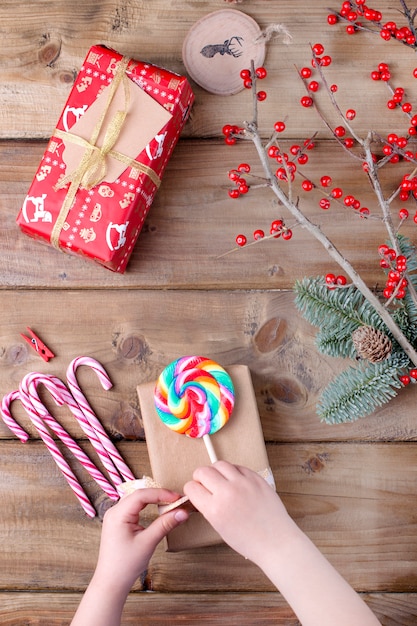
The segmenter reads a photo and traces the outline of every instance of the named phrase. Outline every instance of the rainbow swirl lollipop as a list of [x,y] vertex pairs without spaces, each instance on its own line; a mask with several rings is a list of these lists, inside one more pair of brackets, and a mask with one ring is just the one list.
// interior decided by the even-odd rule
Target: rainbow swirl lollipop
[[162,372],[156,384],[154,395],[156,411],[164,424],[177,433],[184,434],[192,438],[203,438],[212,462],[217,460],[209,435],[213,434],[222,428],[228,420],[233,409],[234,403],[234,388],[230,376],[219,364],[205,357],[193,356],[187,356],[178,359],[167,366]]

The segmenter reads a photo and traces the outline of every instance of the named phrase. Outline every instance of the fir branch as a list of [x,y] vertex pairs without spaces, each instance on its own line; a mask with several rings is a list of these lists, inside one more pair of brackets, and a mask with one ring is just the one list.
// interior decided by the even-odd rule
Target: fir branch
[[317,412],[321,420],[329,424],[336,424],[354,421],[372,413],[380,406],[387,403],[397,395],[397,390],[403,386],[398,377],[398,370],[409,366],[409,360],[403,352],[402,355],[395,355],[379,363],[373,364],[368,364],[364,367],[351,367],[345,370],[326,387],[322,394],[317,408]]
[[333,357],[354,358],[356,354],[355,348],[351,337],[353,333],[347,332],[345,337],[336,336],[328,333],[319,331],[316,337],[316,345],[320,352]]
[[388,329],[374,308],[357,288],[353,285],[347,288],[340,288],[330,289],[324,282],[322,277],[305,278],[296,281],[294,288],[296,294],[295,305],[309,322],[322,330],[326,330],[343,337],[352,332],[360,325],[371,325],[387,333]]

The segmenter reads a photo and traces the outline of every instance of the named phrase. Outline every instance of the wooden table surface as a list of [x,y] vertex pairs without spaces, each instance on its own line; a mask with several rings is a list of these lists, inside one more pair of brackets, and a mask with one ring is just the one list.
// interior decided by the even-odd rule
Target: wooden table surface
[[[135,386],[155,379],[165,365],[182,354],[204,354],[226,365],[242,363],[250,367],[270,461],[279,491],[291,515],[376,612],[383,625],[417,624],[417,434],[413,386],[369,417],[352,424],[330,426],[320,423],[314,408],[324,385],[346,364],[316,352],[313,329],[294,309],[292,286],[296,278],[339,270],[304,229],[296,229],[291,241],[271,240],[218,258],[234,247],[235,235],[265,228],[282,213],[267,190],[254,191],[237,201],[228,198],[228,170],[245,161],[257,166],[252,145],[226,146],[220,132],[225,123],[237,124],[251,116],[251,97],[246,90],[229,97],[211,95],[194,83],[195,103],[124,276],[34,242],[17,231],[15,219],[88,47],[101,42],[128,55],[183,73],[182,42],[193,23],[212,11],[232,7],[251,15],[262,28],[283,22],[293,37],[289,46],[278,37],[267,43],[267,100],[260,105],[260,131],[265,138],[276,120],[286,118],[288,147],[318,131],[317,147],[306,172],[314,179],[329,173],[335,184],[360,195],[364,204],[374,202],[361,171],[329,137],[316,113],[298,106],[305,89],[295,71],[310,61],[309,43],[322,42],[334,61],[328,75],[339,85],[338,96],[342,109],[355,106],[357,131],[400,132],[403,118],[386,108],[387,90],[369,80],[369,73],[382,61],[392,64],[397,84],[407,83],[409,100],[417,102],[417,83],[408,79],[416,61],[405,47],[368,34],[344,35],[342,26],[327,26],[327,6],[339,9],[340,3],[267,0],[247,0],[235,5],[217,1],[107,0],[42,1],[2,0],[0,18],[3,43],[0,53],[0,387],[1,397],[17,388],[24,375],[33,370],[64,377],[69,362],[79,354],[94,357],[106,368],[115,386],[106,392],[88,368],[80,370],[80,381],[99,417],[137,477],[151,472]],[[29,624],[68,625],[95,565],[102,517],[110,502],[68,456],[99,513],[93,521],[86,516],[21,407],[16,402],[12,412],[32,438],[23,446],[0,421],[0,623],[10,626]],[[161,545],[128,600],[123,624],[221,624],[244,626],[298,623],[287,604],[255,567],[224,546],[167,554]],[[322,212],[315,194],[303,200],[310,218],[318,221],[373,289],[382,283],[375,252],[384,233],[343,211]],[[46,364],[19,336],[29,325],[57,355]],[[53,413],[90,454],[92,450],[79,427],[64,407]],[[385,18],[401,20],[391,1],[375,1]],[[392,169],[385,174],[388,186],[398,176]],[[413,222],[403,232],[416,240]],[[331,108],[323,103],[324,115],[333,116]]]

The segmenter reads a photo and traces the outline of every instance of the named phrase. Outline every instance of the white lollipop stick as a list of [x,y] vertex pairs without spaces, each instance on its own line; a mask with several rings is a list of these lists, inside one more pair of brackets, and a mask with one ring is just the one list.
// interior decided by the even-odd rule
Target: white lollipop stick
[[104,389],[111,389],[112,383],[105,370],[99,362],[90,357],[78,357],[71,362],[67,370],[67,382],[73,396],[77,402],[90,426],[93,428],[98,438],[124,480],[134,480],[135,478],[133,474],[108,436],[101,423],[93,411],[88,401],[82,392],[76,377],[76,370],[81,365],[86,365],[92,368],[96,373]]
[[205,434],[202,438],[206,447],[210,460],[212,464],[219,460],[218,459],[211,440],[209,436],[210,435]]

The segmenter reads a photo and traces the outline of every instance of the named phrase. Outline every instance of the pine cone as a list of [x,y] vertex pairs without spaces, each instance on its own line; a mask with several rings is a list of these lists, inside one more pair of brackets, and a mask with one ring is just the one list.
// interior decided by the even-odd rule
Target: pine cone
[[352,340],[358,356],[371,362],[375,363],[385,360],[390,354],[392,349],[392,345],[391,341],[387,335],[381,331],[371,326],[359,326],[352,334]]

